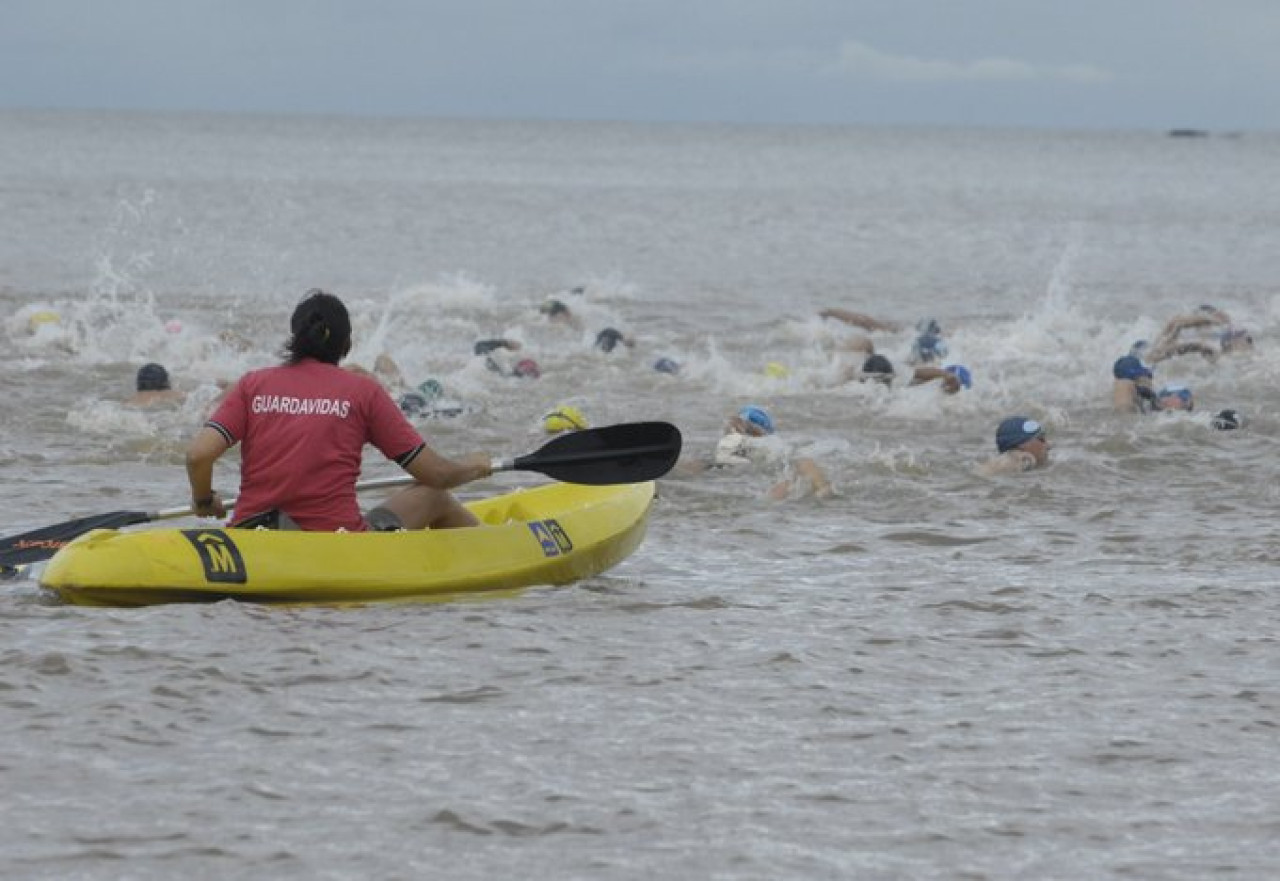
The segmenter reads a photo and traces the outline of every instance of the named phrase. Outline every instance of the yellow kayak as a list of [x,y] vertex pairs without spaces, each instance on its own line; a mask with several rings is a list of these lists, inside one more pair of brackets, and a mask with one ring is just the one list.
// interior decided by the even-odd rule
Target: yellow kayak
[[628,556],[642,541],[655,488],[651,482],[598,486],[555,483],[468,503],[483,525],[473,528],[372,533],[341,533],[209,528],[172,528],[135,531],[93,530],[58,551],[42,572],[40,584],[71,604],[102,606],[126,606],[233,599],[264,603],[358,603],[378,601],[447,599],[466,594],[572,582],[605,571]]

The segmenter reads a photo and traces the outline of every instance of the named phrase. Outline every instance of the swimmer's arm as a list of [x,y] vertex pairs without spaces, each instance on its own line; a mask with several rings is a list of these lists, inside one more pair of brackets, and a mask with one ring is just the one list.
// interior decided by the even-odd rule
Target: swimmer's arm
[[1173,341],[1181,331],[1229,323],[1229,319],[1227,315],[1219,310],[1211,313],[1201,313],[1175,316],[1167,322],[1161,333],[1160,339],[1167,343]]
[[1155,392],[1148,383],[1136,382],[1135,389],[1138,399],[1139,410],[1146,408],[1152,410],[1159,410],[1159,405],[1158,398]]
[[820,317],[835,319],[861,328],[870,331],[896,331],[901,329],[899,324],[882,321],[860,313],[838,308],[825,308],[819,312]]
[[952,394],[958,391],[961,385],[959,378],[952,373],[941,368],[920,366],[914,369],[909,385],[913,386],[936,380],[940,380],[945,391]]
[[1172,357],[1193,354],[1201,355],[1211,362],[1216,361],[1218,354],[1211,346],[1196,342],[1189,342],[1158,349],[1152,353],[1149,359],[1151,363],[1157,363]]

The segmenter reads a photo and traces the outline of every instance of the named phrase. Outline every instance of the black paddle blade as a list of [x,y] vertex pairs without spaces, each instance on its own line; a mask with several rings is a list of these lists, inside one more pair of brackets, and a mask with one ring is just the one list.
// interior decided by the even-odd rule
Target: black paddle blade
[[512,464],[513,469],[536,471],[564,482],[593,485],[633,483],[655,479],[667,473],[675,465],[680,453],[682,442],[680,431],[674,425],[663,422],[626,423],[579,431],[554,439],[535,452],[516,458]]
[[146,512],[119,511],[63,522],[0,540],[0,568],[10,568],[50,558],[61,548],[83,534],[97,528],[117,528],[147,522],[153,518]]

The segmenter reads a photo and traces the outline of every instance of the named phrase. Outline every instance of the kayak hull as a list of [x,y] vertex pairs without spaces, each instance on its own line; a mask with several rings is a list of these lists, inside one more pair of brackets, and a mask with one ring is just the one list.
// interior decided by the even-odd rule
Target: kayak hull
[[566,584],[603,572],[627,557],[642,542],[654,493],[653,482],[626,485],[590,486],[556,483],[467,503],[483,525],[475,528],[389,532],[343,533],[206,528],[90,531],[59,551],[42,571],[40,584],[71,604],[97,606],[131,606],[230,599],[262,603],[350,603],[450,599],[469,594],[510,591],[529,586]]

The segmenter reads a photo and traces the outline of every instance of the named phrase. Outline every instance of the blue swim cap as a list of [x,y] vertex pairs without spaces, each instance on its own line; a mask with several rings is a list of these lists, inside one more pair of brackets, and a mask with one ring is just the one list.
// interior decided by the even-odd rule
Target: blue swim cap
[[680,365],[671,358],[663,357],[654,362],[653,369],[658,372],[674,375],[680,373]]
[[1044,430],[1040,423],[1027,417],[1017,416],[1006,419],[999,424],[996,434],[996,443],[998,452],[1002,453],[1015,448],[1028,441],[1044,435]]
[[1252,345],[1253,341],[1251,336],[1248,331],[1240,328],[1231,328],[1221,332],[1219,336],[1219,343],[1225,347],[1236,344]]
[[971,373],[968,368],[960,364],[951,364],[943,366],[943,370],[956,376],[959,380],[963,388],[967,389],[971,388],[972,382]]
[[931,333],[923,333],[918,337],[913,345],[913,359],[925,363],[942,360],[948,353],[948,348],[938,335]]
[[1139,358],[1133,355],[1127,355],[1116,360],[1113,366],[1113,375],[1116,379],[1127,380],[1136,380],[1142,378],[1152,378],[1153,374],[1151,370],[1144,365]]
[[738,416],[745,421],[763,430],[765,434],[773,434],[775,430],[774,423],[767,411],[757,405],[747,405],[740,409]]

